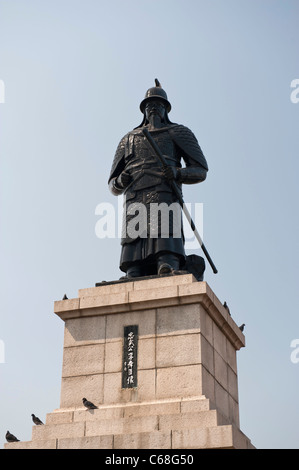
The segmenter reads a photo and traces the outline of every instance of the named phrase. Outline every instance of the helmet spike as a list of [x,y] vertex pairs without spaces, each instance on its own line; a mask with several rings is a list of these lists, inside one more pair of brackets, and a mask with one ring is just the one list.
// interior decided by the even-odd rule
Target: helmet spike
[[161,85],[158,79],[156,77],[155,79],[155,83],[156,87],[162,88],[161,87]]

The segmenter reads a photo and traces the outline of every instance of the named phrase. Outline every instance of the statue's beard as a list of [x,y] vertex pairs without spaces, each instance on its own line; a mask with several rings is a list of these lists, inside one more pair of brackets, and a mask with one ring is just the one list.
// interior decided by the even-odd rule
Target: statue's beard
[[158,112],[154,110],[148,114],[148,121],[151,122],[159,122],[157,121],[163,122],[163,116]]

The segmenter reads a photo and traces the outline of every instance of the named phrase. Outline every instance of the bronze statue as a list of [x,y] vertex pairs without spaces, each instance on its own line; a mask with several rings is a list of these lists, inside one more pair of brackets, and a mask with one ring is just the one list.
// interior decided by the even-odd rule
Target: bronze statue
[[[178,215],[173,211],[168,212],[168,236],[163,235],[161,227],[161,219],[157,218],[153,221],[150,216],[150,206],[165,204],[169,207],[173,207],[180,202],[178,196],[173,190],[170,182],[174,180],[181,194],[181,184],[192,184],[199,183],[205,180],[208,169],[206,160],[195,136],[187,127],[170,122],[168,115],[171,109],[171,105],[164,90],[156,78],[155,86],[147,90],[145,97],[140,105],[140,109],[144,116],[141,124],[123,137],[118,145],[114,159],[109,179],[109,187],[114,195],[125,194],[123,230],[121,243],[122,247],[120,263],[120,269],[130,278],[155,274],[162,275],[186,269],[186,257],[184,247],[184,237],[183,230],[178,234],[174,232],[174,227],[178,221]],[[136,236],[128,231],[128,227],[134,215],[134,207],[140,208],[141,204],[145,208],[146,218],[145,230]],[[162,153],[167,165],[162,166],[150,146],[143,132],[146,128]],[[182,159],[185,164],[183,168],[181,164]]]

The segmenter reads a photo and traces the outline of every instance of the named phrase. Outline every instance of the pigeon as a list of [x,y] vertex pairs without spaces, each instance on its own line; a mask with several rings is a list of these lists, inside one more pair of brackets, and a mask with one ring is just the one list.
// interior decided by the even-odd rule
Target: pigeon
[[91,402],[89,401],[85,398],[82,399],[84,406],[88,409],[98,409],[98,407]]
[[19,439],[18,439],[12,434],[8,431],[7,430],[6,437],[5,435],[7,442],[11,443],[12,442],[19,442]]
[[62,300],[67,300],[68,298],[66,294],[65,293]]
[[242,332],[244,331],[245,324],[243,324],[240,326],[239,327]]
[[226,302],[226,300],[223,305],[225,309],[226,309],[229,315],[231,316],[230,310]]
[[33,423],[36,425],[43,425],[44,423],[37,417],[33,414],[31,414]]

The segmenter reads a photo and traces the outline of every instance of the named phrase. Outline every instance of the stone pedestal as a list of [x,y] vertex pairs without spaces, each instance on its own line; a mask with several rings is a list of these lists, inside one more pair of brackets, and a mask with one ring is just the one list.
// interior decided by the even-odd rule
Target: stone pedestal
[[[45,426],[33,426],[32,441],[6,444],[5,448],[57,448],[150,449],[253,448],[251,442],[239,429],[238,385],[236,351],[245,345],[245,337],[206,282],[197,282],[191,274],[187,274],[126,282],[118,282],[80,290],[77,298],[55,302],[54,312],[65,322],[65,329],[60,408],[48,414]],[[134,339],[137,346],[135,386],[123,389],[124,359],[124,330],[126,326],[138,327],[138,335]],[[82,403],[83,396],[98,406],[97,410],[87,410]]]

